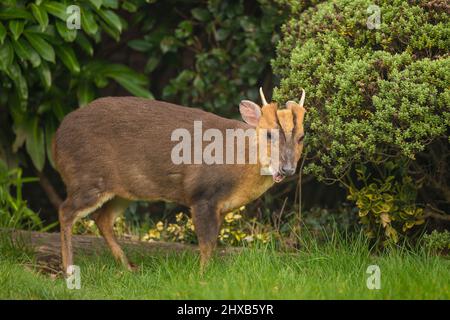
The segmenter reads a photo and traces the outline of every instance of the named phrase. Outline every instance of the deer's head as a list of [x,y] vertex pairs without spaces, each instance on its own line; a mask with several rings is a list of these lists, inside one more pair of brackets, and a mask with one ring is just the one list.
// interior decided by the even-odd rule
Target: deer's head
[[[260,92],[262,103],[262,107],[252,101],[244,100],[240,103],[240,112],[245,122],[250,125],[256,128],[259,145],[259,153],[264,146],[267,148],[265,153],[268,157],[259,157],[261,166],[269,171],[275,182],[280,182],[286,177],[294,174],[303,149],[304,129],[303,123],[305,112],[304,104],[305,96],[305,92],[302,88],[302,96],[299,102],[289,101],[286,103],[285,108],[280,108],[276,102],[268,103],[265,98],[261,87]],[[276,150],[279,152],[272,152]]]

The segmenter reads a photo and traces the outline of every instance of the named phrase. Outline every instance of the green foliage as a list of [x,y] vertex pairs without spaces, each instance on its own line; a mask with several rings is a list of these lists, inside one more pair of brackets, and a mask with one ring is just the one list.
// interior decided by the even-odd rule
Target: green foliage
[[0,228],[23,229],[33,229],[38,230],[43,228],[42,222],[38,215],[27,207],[27,203],[22,196],[22,184],[36,181],[38,179],[32,178],[22,178],[22,170],[19,168],[9,170],[5,163],[0,160]]
[[[102,38],[103,31],[115,39],[119,39],[121,33],[127,23],[115,13],[120,9],[118,0],[101,1],[29,1],[11,0],[2,2],[0,6],[0,109],[7,111],[9,115],[0,125],[14,132],[15,139],[9,131],[9,141],[0,153],[5,158],[12,158],[11,153],[16,153],[24,146],[34,165],[38,170],[42,170],[47,156],[51,162],[50,144],[57,125],[66,114],[75,108],[84,105],[96,97],[98,88],[104,87],[113,79],[133,95],[151,97],[147,89],[147,79],[127,67],[94,58],[94,47]],[[69,29],[66,24],[73,17],[67,11],[68,5],[78,5],[81,13],[81,29]],[[125,9],[130,7],[133,1],[125,1],[120,5]]]
[[[158,13],[150,16],[142,14],[135,19],[140,22],[139,28],[147,33],[142,38],[133,40],[127,44],[135,50],[145,53],[149,57],[146,66],[146,73],[159,72],[165,65],[177,66],[176,75],[163,90],[162,95],[163,99],[171,99],[186,105],[198,107],[227,116],[237,115],[237,107],[242,97],[258,100],[258,83],[264,82],[267,73],[270,59],[274,54],[274,45],[278,39],[277,30],[285,18],[280,7],[267,0],[252,1],[246,4],[243,0],[235,1],[210,0],[202,4],[195,1],[158,1],[148,7]],[[173,5],[177,7],[171,20],[161,11],[172,10]]]
[[386,174],[384,178],[380,179],[374,178],[372,180],[367,172],[367,168],[359,165],[356,169],[358,181],[362,182],[363,186],[358,188],[353,185],[349,186],[349,192],[348,199],[354,201],[359,210],[359,215],[361,223],[366,227],[367,235],[371,238],[381,238],[376,231],[380,225],[383,228],[385,236],[396,243],[400,239],[397,230],[406,233],[416,225],[422,225],[424,222],[424,210],[415,204],[418,186],[414,182],[411,177],[407,176],[396,177],[394,174]]
[[[450,60],[446,55],[450,40],[445,34],[450,29],[450,22],[445,14],[431,11],[416,5],[409,5],[404,1],[381,1],[382,24],[380,30],[370,30],[365,25],[367,18],[366,8],[372,3],[368,1],[350,1],[326,2],[308,10],[288,22],[283,29],[284,38],[278,47],[278,58],[274,63],[276,70],[283,78],[281,86],[277,92],[277,100],[284,101],[299,96],[302,86],[306,89],[308,96],[309,149],[315,152],[315,160],[306,170],[323,177],[328,173],[338,178],[353,163],[366,160],[376,161],[378,156],[384,154],[391,157],[404,156],[412,159],[433,140],[445,135],[450,122],[449,102]],[[425,34],[424,30],[434,30]]]
[[[381,14],[381,25],[379,29],[370,29],[365,25],[370,14],[366,10],[374,2],[367,0],[328,1],[307,7],[304,2],[286,1],[292,8],[290,19],[282,28],[282,40],[277,47],[277,57],[273,63],[275,72],[282,77],[281,84],[274,97],[281,102],[300,97],[302,87],[306,90],[307,126],[307,137],[305,141],[310,160],[305,167],[305,172],[314,174],[321,180],[329,182],[339,181],[348,185],[355,180],[355,168],[365,165],[377,169],[364,186],[355,183],[350,189],[350,199],[356,201],[362,215],[374,223],[381,223],[392,238],[396,235],[390,228],[392,220],[399,221],[398,230],[408,229],[420,219],[421,214],[419,198],[404,200],[401,188],[413,186],[429,188],[420,192],[427,195],[425,201],[444,204],[443,211],[450,202],[448,180],[450,105],[450,60],[448,56],[450,21],[446,12],[439,6],[420,1],[377,1]],[[401,163],[409,180],[394,181],[387,175],[375,174],[388,168],[390,162]],[[399,218],[406,209],[408,219]],[[379,206],[390,207],[383,212],[379,211]],[[404,202],[404,206],[397,206],[398,202]]]
[[425,234],[423,237],[424,246],[429,249],[433,251],[442,252],[448,252],[450,249],[450,232],[446,230],[442,232],[438,232],[437,230],[433,230],[430,234]]

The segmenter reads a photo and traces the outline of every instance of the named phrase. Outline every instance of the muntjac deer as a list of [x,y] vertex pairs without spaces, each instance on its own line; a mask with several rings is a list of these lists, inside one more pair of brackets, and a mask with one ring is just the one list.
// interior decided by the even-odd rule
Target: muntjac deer
[[[120,261],[129,269],[134,269],[116,240],[113,231],[113,225],[116,217],[124,212],[131,200],[161,200],[174,202],[190,207],[200,249],[200,260],[202,269],[210,257],[215,246],[224,214],[257,198],[276,182],[280,182],[286,176],[294,174],[303,149],[304,130],[303,126],[305,91],[299,103],[288,101],[285,109],[278,109],[277,103],[267,103],[261,88],[262,107],[248,100],[241,101],[239,108],[244,122],[225,118],[197,109],[180,106],[164,102],[133,97],[113,97],[101,98],[67,115],[56,132],[53,142],[53,156],[58,170],[67,188],[67,197],[59,208],[63,269],[66,273],[73,264],[72,241],[72,226],[77,219],[91,214],[116,259]],[[204,129],[214,129],[216,133],[224,133],[229,130],[254,130],[259,146],[263,140],[267,148],[277,145],[277,160],[272,152],[267,151],[268,156],[253,163],[226,164],[222,163],[179,163],[172,158],[177,141],[173,139],[174,130],[181,129],[195,136],[194,123],[200,121]],[[268,175],[261,175],[262,169],[267,169]],[[245,151],[250,150],[246,144]],[[280,133],[274,136],[271,132]]]

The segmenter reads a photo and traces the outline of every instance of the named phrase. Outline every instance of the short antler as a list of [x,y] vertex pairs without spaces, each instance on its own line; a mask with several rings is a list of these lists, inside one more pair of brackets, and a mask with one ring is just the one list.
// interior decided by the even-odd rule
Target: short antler
[[303,107],[305,99],[305,91],[302,87],[302,97],[301,97],[299,105],[302,107]]
[[263,106],[268,104],[264,95],[262,87],[260,87],[260,94]]

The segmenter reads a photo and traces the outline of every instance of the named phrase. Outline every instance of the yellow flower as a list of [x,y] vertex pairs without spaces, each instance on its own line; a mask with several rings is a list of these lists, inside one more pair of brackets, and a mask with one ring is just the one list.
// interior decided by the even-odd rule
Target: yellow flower
[[177,234],[181,228],[179,225],[175,224],[172,224],[172,223],[167,227],[167,231],[170,233]]
[[192,221],[193,220],[189,218],[186,224],[186,228],[192,231],[195,231],[194,225]]
[[229,234],[230,230],[229,228],[222,228],[220,232],[219,239],[221,240],[225,240],[223,239],[229,238]]
[[181,212],[177,214],[176,217],[176,221],[179,222],[183,219],[184,214],[185,213]]
[[161,221],[159,221],[156,225],[156,229],[159,231],[163,231],[164,227],[164,223]]
[[234,219],[234,213],[232,212],[228,213],[227,213],[225,217],[225,220],[227,223],[231,223]]
[[256,239],[257,239],[263,242],[263,243],[267,243],[269,239],[269,234],[267,233],[260,233],[256,234]]
[[161,234],[160,233],[158,230],[154,229],[150,229],[148,232],[148,238],[151,239],[160,239]]
[[246,237],[246,234],[243,232],[239,230],[232,232],[232,234],[237,241],[240,241]]

